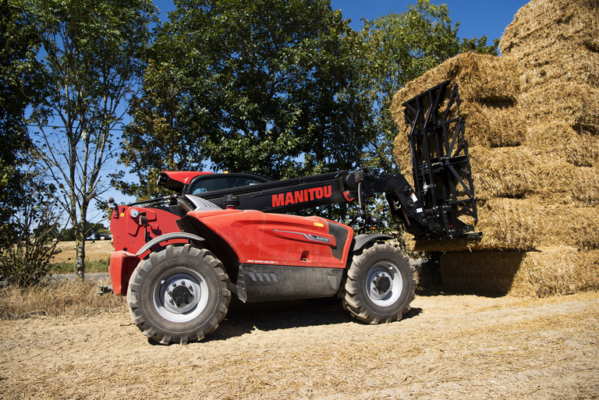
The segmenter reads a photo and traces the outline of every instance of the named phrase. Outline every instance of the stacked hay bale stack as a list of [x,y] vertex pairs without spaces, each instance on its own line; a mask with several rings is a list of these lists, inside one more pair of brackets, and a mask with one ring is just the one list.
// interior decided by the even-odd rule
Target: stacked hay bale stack
[[409,150],[402,103],[429,88],[447,80],[458,84],[462,100],[461,115],[465,117],[476,197],[479,201],[479,222],[476,229],[485,235],[479,243],[453,242],[451,246],[433,241],[407,241],[416,250],[447,252],[441,258],[442,283],[447,289],[503,294],[543,296],[599,288],[599,2],[595,0],[534,0],[519,10],[501,41],[502,57],[465,54],[455,57],[408,84],[394,96],[392,111],[400,131],[395,143],[395,155],[406,176],[411,176]]

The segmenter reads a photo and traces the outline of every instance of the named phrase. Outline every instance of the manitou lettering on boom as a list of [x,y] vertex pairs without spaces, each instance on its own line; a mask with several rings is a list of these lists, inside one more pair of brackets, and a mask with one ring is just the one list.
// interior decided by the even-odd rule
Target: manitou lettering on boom
[[327,198],[332,197],[332,189],[331,184],[327,186],[314,188],[288,192],[274,195],[272,195],[272,207],[278,207],[283,206],[291,204],[301,203],[318,199]]

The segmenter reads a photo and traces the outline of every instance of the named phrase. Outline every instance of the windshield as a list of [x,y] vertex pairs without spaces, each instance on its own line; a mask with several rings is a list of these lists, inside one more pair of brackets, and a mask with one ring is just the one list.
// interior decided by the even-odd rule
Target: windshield
[[199,194],[213,191],[258,184],[265,183],[256,179],[246,177],[226,176],[218,176],[216,177],[211,177],[197,180],[193,182],[188,192],[191,194]]

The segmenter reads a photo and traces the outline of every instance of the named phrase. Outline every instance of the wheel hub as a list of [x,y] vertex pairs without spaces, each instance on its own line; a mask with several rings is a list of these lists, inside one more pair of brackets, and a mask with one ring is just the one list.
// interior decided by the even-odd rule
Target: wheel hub
[[161,316],[172,322],[185,322],[191,320],[201,313],[208,301],[208,288],[203,278],[193,271],[180,267],[166,273],[157,283],[154,288],[154,302],[156,309]]
[[366,292],[370,300],[376,305],[381,307],[385,307],[393,305],[401,295],[402,291],[403,281],[401,274],[395,265],[385,262],[379,262],[370,269],[366,278]]
[[172,299],[176,305],[178,307],[183,304],[189,304],[189,299],[194,296],[193,295],[190,290],[186,286],[180,285],[182,286],[177,286],[173,291],[172,289],[171,297]]
[[389,277],[381,273],[376,276],[373,282],[374,286],[374,288],[379,294],[383,294],[389,291],[389,290],[391,286],[391,281]]

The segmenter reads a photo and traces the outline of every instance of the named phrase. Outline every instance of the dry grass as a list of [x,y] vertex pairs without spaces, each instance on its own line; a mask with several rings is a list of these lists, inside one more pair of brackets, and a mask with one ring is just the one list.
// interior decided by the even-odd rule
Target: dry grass
[[126,310],[126,304],[124,298],[111,295],[98,296],[97,282],[70,282],[66,281],[42,284],[32,287],[25,287],[9,286],[0,290],[0,319],[12,319],[27,318],[35,315],[56,316],[64,315],[73,316],[87,315],[105,311],[121,311]]
[[[95,241],[90,241],[86,242],[86,260],[93,261],[108,261],[111,255],[114,251],[114,247],[111,240],[99,240]],[[75,262],[75,241],[64,241],[57,244],[57,248],[61,252],[54,256],[52,262],[54,263]]]

